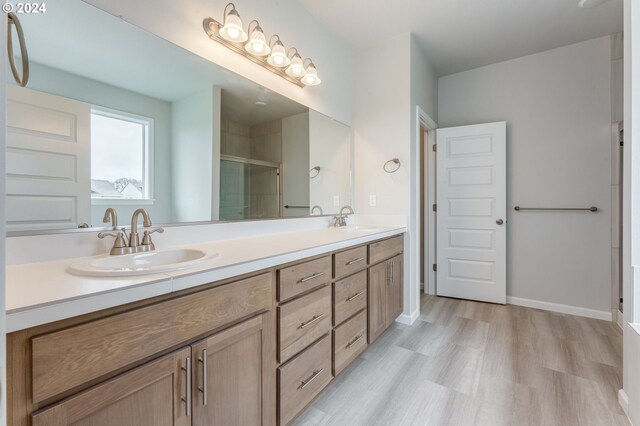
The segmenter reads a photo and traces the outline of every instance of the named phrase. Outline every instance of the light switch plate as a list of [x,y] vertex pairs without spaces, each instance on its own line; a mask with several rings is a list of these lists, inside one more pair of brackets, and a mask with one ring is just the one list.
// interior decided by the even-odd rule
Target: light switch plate
[[369,198],[369,205],[373,207],[377,206],[377,196],[375,194],[371,194]]
[[340,205],[340,199],[339,195],[334,195],[333,198],[333,206],[335,207],[339,207]]

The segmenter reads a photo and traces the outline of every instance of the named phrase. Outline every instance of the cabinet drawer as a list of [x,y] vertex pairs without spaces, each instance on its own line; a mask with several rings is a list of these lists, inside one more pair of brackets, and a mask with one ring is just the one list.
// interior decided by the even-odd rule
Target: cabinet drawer
[[333,369],[334,375],[337,375],[353,361],[357,356],[363,352],[367,345],[367,316],[366,311],[363,311],[342,325],[338,327],[333,331],[334,353],[334,365]]
[[369,264],[374,264],[392,257],[395,255],[403,252],[403,236],[397,236],[370,244],[369,247]]
[[279,361],[283,363],[317,339],[331,330],[332,319],[331,298],[331,289],[328,285],[307,295],[278,307],[279,333]]
[[366,307],[367,303],[367,272],[364,270],[356,274],[333,284],[334,292],[334,325],[338,325],[359,311]]
[[279,398],[279,424],[285,426],[332,380],[331,367],[331,338],[327,335],[288,363],[278,368]]
[[367,264],[367,250],[366,246],[361,246],[334,254],[333,256],[334,264],[334,278],[341,278],[366,268]]
[[330,282],[331,278],[331,256],[326,256],[321,258],[305,262],[286,268],[278,270],[278,301],[285,301],[293,297],[306,291]]
[[37,403],[118,370],[201,335],[258,312],[270,309],[272,305],[272,273],[267,273],[167,301],[87,323],[32,339],[32,362],[33,366],[32,383],[33,401]]

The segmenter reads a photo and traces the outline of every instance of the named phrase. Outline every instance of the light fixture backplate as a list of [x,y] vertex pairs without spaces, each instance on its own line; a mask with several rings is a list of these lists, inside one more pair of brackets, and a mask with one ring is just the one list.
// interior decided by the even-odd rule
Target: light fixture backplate
[[219,31],[222,26],[222,24],[212,18],[206,18],[203,22],[203,28],[207,35],[213,40],[218,42],[233,51],[239,54],[290,82],[302,88],[306,87],[302,81],[286,74],[285,69],[274,67],[267,62],[268,55],[263,57],[254,56],[244,50],[243,45],[230,42],[220,36]]

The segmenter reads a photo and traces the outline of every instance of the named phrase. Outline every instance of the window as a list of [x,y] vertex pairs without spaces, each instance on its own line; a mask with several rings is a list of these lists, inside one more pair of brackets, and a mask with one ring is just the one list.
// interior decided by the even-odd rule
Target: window
[[93,108],[91,114],[91,196],[94,203],[99,204],[99,200],[152,200],[151,152],[152,152],[153,119],[134,115],[118,111],[97,108]]

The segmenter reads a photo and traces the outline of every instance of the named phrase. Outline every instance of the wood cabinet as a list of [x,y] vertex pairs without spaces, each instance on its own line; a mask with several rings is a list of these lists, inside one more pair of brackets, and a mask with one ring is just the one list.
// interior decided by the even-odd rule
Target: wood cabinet
[[269,352],[269,331],[270,315],[262,314],[154,361],[145,364],[33,415],[33,426],[61,426],[65,425],[84,426],[162,426],[267,425],[272,423],[272,368],[269,357],[263,355]]
[[7,336],[8,424],[15,426],[99,426],[116,425],[133,426],[286,425],[298,416],[338,374],[345,370],[401,313],[403,308],[403,236],[398,236],[357,246],[187,290],[11,333]]
[[395,256],[390,259],[369,267],[368,301],[368,340],[369,344],[373,343],[396,319],[402,313],[403,307],[403,258],[401,254]]
[[269,410],[264,409],[275,403],[270,399],[273,391],[269,386],[272,366],[262,354],[268,351],[267,345],[269,338],[268,332],[268,315],[261,315],[210,337],[193,345],[193,383],[192,388],[193,426],[266,425],[271,423]]
[[32,420],[33,426],[61,426],[65,425],[84,426],[191,426],[191,420],[187,411],[188,378],[188,365],[191,355],[191,349],[187,347],[137,368],[52,406],[33,415]]

